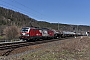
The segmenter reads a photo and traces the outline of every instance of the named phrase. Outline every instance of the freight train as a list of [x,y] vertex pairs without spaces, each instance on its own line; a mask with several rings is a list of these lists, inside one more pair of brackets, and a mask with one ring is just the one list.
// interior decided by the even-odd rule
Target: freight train
[[69,32],[63,31],[61,32],[49,29],[45,28],[41,28],[33,27],[23,27],[21,30],[20,34],[21,36],[19,38],[24,41],[33,40],[34,41],[38,40],[42,39],[40,40],[47,39],[54,39],[55,37],[55,39],[59,38],[72,37],[76,36],[80,36],[80,33],[79,35],[73,32]]

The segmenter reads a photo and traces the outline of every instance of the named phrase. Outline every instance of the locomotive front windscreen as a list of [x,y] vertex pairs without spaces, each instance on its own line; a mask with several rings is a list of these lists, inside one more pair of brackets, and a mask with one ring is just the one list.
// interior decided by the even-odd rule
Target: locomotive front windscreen
[[20,31],[24,32],[28,32],[29,28],[25,28],[27,27],[21,29],[23,30]]

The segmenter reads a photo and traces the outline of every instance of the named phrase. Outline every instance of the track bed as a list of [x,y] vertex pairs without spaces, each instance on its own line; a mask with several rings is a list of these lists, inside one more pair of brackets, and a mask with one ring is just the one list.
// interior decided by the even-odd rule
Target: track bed
[[65,59],[70,60],[68,59],[77,60],[81,60],[79,59],[84,60],[90,60],[90,55],[89,57],[90,51],[90,38],[88,37],[82,37],[84,38],[79,37],[77,38],[73,38],[62,40],[51,42],[40,44],[35,45],[31,46],[26,46],[18,48],[17,48],[12,51],[11,52],[8,57],[7,55],[5,58],[5,59],[10,60],[16,60],[14,59],[19,60],[25,59],[26,60],[26,59],[31,60],[35,60],[40,59],[38,60],[48,59],[46,60],[53,59],[59,60],[62,59],[60,60],[64,59],[67,60]]

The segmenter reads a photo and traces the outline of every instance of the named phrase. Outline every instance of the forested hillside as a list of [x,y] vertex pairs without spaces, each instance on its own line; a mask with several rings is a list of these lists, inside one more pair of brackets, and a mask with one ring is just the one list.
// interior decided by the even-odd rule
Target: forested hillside
[[[64,31],[62,30],[67,31],[78,31],[76,30],[81,31],[89,31],[90,30],[90,26],[78,25],[79,26],[75,25],[61,24],[62,23],[57,24],[59,23],[50,23],[48,22],[35,20],[35,19],[23,14],[19,12],[18,12],[8,9],[1,7],[0,8],[0,35],[5,35],[7,34],[4,32],[8,32],[7,30],[8,30],[7,27],[10,29],[10,27],[14,26],[14,28],[15,26],[17,30],[18,28],[18,33],[19,33],[21,28],[25,26],[32,26],[37,27],[41,27],[53,29],[59,30],[58,29],[61,31]],[[11,31],[9,30],[9,33]]]

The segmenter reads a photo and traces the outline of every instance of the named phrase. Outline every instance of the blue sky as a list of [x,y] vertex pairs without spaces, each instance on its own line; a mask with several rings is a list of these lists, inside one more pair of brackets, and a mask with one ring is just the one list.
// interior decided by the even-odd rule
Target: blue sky
[[78,25],[76,24],[81,25],[89,25],[90,27],[90,0],[0,0],[0,6],[6,8],[11,9],[18,12],[22,13],[29,16],[30,17],[31,17],[39,21],[45,21],[53,23],[59,23],[57,22],[67,24],[71,24]]

